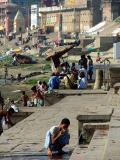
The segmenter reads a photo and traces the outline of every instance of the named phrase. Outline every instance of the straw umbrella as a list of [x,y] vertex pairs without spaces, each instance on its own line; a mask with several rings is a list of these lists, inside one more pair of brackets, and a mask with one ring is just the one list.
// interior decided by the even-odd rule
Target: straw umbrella
[[66,53],[73,48],[74,48],[74,45],[70,45],[68,46],[60,46],[53,49],[48,49],[46,53],[45,52],[46,56],[46,59],[47,61],[51,61],[52,65],[52,71],[54,72],[56,72],[54,71],[59,72],[60,62],[60,57],[61,57]]
[[66,53],[73,48],[74,48],[73,44],[72,46],[70,45],[68,46],[60,46],[53,49],[49,49],[45,52],[46,56],[46,60],[48,61],[52,59],[50,58],[55,58],[53,57],[60,58],[61,57]]

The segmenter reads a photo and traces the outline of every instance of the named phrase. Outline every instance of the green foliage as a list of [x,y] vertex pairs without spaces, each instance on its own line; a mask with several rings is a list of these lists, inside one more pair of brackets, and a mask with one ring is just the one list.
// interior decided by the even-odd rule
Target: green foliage
[[12,57],[6,57],[4,60],[0,61],[0,67],[4,67],[5,65],[9,66],[12,62]]
[[25,68],[27,69],[32,67],[34,65],[30,64],[21,64],[18,66],[17,67],[26,69]]
[[51,65],[49,64],[45,64],[42,69],[44,71],[50,71],[51,69]]
[[29,79],[26,83],[26,84],[31,85],[36,85],[37,83],[37,81],[41,81],[41,82],[45,81],[47,84],[48,80],[48,77],[40,77],[42,78],[38,78],[34,79],[36,78],[32,79]]

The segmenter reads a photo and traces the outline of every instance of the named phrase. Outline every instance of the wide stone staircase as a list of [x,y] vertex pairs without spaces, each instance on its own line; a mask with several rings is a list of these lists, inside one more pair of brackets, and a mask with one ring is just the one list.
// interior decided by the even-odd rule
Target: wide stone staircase
[[[106,127],[101,129],[97,128],[96,129],[91,140],[89,145],[78,145],[75,149],[70,159],[71,160],[81,160],[79,159],[86,160],[119,160],[120,158],[120,119],[120,95],[118,95],[114,94],[114,92],[112,88],[108,93],[106,97],[106,108],[112,109],[112,112],[110,122],[106,123]],[[101,124],[99,123],[96,125],[100,126]],[[108,129],[107,127],[108,125]]]
[[96,48],[100,48],[101,51],[107,51],[113,47],[113,44],[115,40],[115,37],[113,37],[113,31],[118,28],[120,28],[120,23],[119,19],[120,17],[117,18],[117,19],[112,22],[110,22],[106,23],[106,24],[103,29],[103,31],[99,32],[99,34],[95,37],[95,41],[94,43]]
[[117,28],[120,28],[120,22],[116,20],[120,18],[118,17],[117,19],[112,22],[110,22],[106,23],[106,24],[103,31],[101,32],[100,32],[99,36],[112,36],[112,32]]

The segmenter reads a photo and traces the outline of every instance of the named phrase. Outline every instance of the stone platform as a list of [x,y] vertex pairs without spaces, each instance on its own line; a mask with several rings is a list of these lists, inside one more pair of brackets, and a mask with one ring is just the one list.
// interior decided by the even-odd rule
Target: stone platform
[[[71,122],[70,129],[71,138],[70,143],[68,147],[70,149],[76,148],[78,141],[78,123],[76,119],[77,115],[105,115],[110,115],[114,107],[115,111],[113,115],[113,118],[117,113],[119,117],[119,112],[117,112],[118,107],[114,106],[115,102],[116,102],[115,100],[110,100],[110,99],[114,97],[114,98],[120,99],[118,95],[113,95],[113,93],[107,94],[100,94],[102,93],[93,94],[86,90],[89,94],[71,95],[67,96],[58,103],[52,106],[41,108],[35,108],[32,115],[31,115],[8,130],[4,132],[4,133],[0,138],[0,158],[2,159],[5,155],[9,155],[9,156],[17,154],[21,154],[22,155],[31,153],[32,154],[39,154],[42,149],[43,149],[44,145],[45,134],[46,132],[51,126],[59,124],[62,118],[67,117],[69,118]],[[77,147],[77,153],[79,153],[75,156],[79,159],[82,149],[89,157],[89,153],[91,156],[91,160],[92,160],[92,156],[93,155],[100,155],[100,153],[101,152],[105,151],[106,148],[102,147],[99,153],[98,153],[97,148],[100,144],[99,140],[96,144],[96,138],[94,138],[95,135],[93,136],[94,140],[94,146],[96,149],[92,152],[93,154],[91,154],[93,139],[91,142],[91,147],[85,148],[85,149]],[[106,133],[104,137],[104,141],[102,138],[103,144],[101,141],[102,145],[102,146],[106,146],[108,139],[109,132],[106,129]],[[95,134],[100,135],[101,133],[100,129],[96,130]],[[78,160],[73,157],[72,156],[73,156],[75,152],[74,151],[72,155],[70,160]],[[31,110],[31,108],[24,108],[25,112]],[[115,120],[115,124],[116,124],[116,122],[118,127],[119,120]],[[107,151],[106,149],[106,157],[109,152],[109,150]],[[100,160],[98,159],[100,158],[95,159],[95,157],[93,160]],[[85,158],[84,158],[83,160],[89,160]],[[119,135],[118,133],[118,137],[119,139]],[[88,150],[89,148],[89,152],[87,152]],[[117,102],[119,102],[120,100],[117,101]],[[111,128],[112,129],[115,127]],[[111,140],[110,143],[111,145]],[[110,147],[109,145],[108,148]]]

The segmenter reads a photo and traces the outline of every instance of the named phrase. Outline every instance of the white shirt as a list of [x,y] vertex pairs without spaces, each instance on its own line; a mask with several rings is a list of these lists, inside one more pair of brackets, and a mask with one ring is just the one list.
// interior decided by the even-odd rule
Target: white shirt
[[51,135],[57,134],[60,130],[61,129],[57,126],[52,126],[54,127],[51,127],[49,131]]

